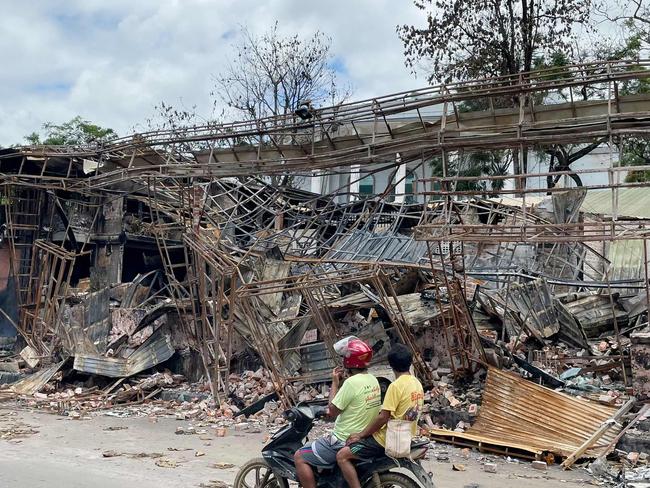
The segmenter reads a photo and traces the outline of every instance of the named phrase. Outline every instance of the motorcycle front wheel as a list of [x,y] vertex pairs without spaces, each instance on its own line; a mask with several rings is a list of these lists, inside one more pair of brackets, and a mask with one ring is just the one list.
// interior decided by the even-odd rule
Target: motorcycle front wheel
[[362,487],[364,488],[419,488],[418,484],[408,477],[399,473],[387,472],[379,475],[379,487],[377,487],[372,478]]
[[271,469],[265,460],[261,457],[247,461],[239,470],[234,481],[233,488],[281,488]]

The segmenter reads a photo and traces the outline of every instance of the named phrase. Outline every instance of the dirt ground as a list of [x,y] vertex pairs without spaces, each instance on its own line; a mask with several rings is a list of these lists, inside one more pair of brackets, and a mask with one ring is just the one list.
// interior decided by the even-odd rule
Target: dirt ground
[[[229,429],[225,437],[217,437],[213,428],[196,426],[197,432],[204,428],[208,432],[189,435],[176,435],[177,427],[190,427],[191,422],[165,418],[118,418],[106,416],[95,416],[88,420],[76,420],[66,417],[14,409],[11,405],[3,404],[0,408],[0,487],[15,488],[51,488],[55,487],[78,488],[114,488],[215,487],[232,484],[238,467],[249,459],[258,456],[267,436],[267,431],[255,432],[255,427]],[[579,486],[588,483],[589,475],[582,469],[566,472],[554,467],[545,472],[534,470],[528,462],[509,462],[503,457],[486,457],[478,453],[471,453],[469,458],[464,457],[461,450],[449,446],[437,445],[425,463],[425,468],[433,473],[436,486],[450,488],[473,486],[492,488],[524,485],[528,488]],[[498,465],[496,474],[484,473],[482,465],[487,460]],[[464,464],[466,471],[453,471],[452,464]]]

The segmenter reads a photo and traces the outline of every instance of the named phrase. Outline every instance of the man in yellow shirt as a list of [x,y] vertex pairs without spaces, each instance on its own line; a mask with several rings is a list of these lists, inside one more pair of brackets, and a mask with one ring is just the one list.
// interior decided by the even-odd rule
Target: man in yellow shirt
[[422,384],[409,372],[412,364],[412,353],[403,345],[399,344],[392,347],[388,355],[388,361],[395,374],[396,380],[389,386],[379,415],[364,430],[357,434],[351,434],[348,438],[346,447],[339,450],[336,456],[337,462],[350,488],[361,488],[359,480],[352,460],[359,459],[372,459],[384,455],[388,420],[394,419],[407,420],[412,421],[411,430],[414,436],[417,432],[417,421],[423,405],[424,395]]

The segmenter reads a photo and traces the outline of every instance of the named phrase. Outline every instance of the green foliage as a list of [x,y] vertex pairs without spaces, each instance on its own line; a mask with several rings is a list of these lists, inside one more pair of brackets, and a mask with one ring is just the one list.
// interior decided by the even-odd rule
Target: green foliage
[[533,69],[538,70],[545,70],[546,72],[544,76],[546,80],[554,80],[571,78],[572,76],[571,72],[566,68],[571,65],[571,61],[566,53],[561,51],[554,51],[546,56],[537,56],[534,61]]
[[[545,76],[545,80],[552,80],[572,78],[572,74],[567,68],[571,63],[570,59],[565,53],[558,51],[554,51],[545,56],[536,56],[533,68],[536,70],[546,70]],[[487,97],[481,97],[465,100],[458,104],[458,111],[462,113],[466,112],[490,110],[490,109],[511,108],[518,105],[519,101],[517,97],[492,96],[491,99]],[[543,92],[535,92],[533,103],[541,106],[549,95],[549,91]],[[555,91],[554,93],[564,99],[568,99],[568,95],[564,93]],[[466,89],[468,94],[472,89]]]
[[631,171],[626,177],[625,181],[629,183],[644,183],[650,181],[650,171],[647,170],[643,171]]
[[[642,0],[636,0],[618,5],[619,10],[613,18],[607,17],[610,21],[614,22],[621,32],[621,36],[604,38],[595,44],[591,58],[601,60],[619,60],[623,59],[633,61],[625,67],[629,71],[647,71],[645,67],[634,62],[646,57],[650,39],[650,21],[647,17],[650,13],[647,8],[642,6]],[[618,90],[620,96],[642,93],[648,93],[650,89],[650,82],[649,78],[635,79],[619,81]],[[635,12],[632,16],[627,16]]]
[[[449,158],[447,177],[472,177],[476,178],[494,176],[504,176],[508,174],[508,170],[512,160],[512,152],[507,150],[497,150],[474,152],[457,157]],[[455,191],[476,191],[488,194],[503,189],[505,183],[504,179],[487,180],[457,181]],[[443,177],[443,166],[441,157],[435,157],[430,162],[432,169],[433,176]]]
[[29,144],[36,145],[81,145],[105,142],[116,138],[118,136],[113,129],[102,127],[82,118],[81,116],[77,116],[67,122],[56,124],[49,122],[43,124],[42,128],[45,133],[43,139],[38,132],[33,132],[24,138]]
[[[640,1],[632,1],[621,6],[622,10],[611,20],[616,21],[623,30],[624,34],[621,39],[600,43],[596,49],[596,56],[602,59],[614,60],[619,59],[640,60],[644,51],[648,48],[648,42],[650,38],[650,23],[647,19],[650,12],[644,7]],[[637,137],[626,137],[617,142],[621,154],[620,165],[625,166],[650,166],[650,141]],[[619,83],[618,90],[619,96],[650,93],[650,78],[636,78],[629,80],[625,80]],[[638,171],[630,171],[626,177],[626,182],[650,182],[650,171],[640,170]],[[627,69],[631,71],[646,71],[645,67],[635,63],[630,63]]]
[[559,52],[568,52],[576,38],[575,31],[578,26],[589,28],[592,0],[494,0],[490,2],[483,0],[414,0],[415,6],[427,14],[425,26],[402,25],[396,28],[405,48],[406,64],[413,69],[422,66],[429,67],[429,82],[448,82],[487,77],[510,75],[532,70],[536,57],[548,58]]
[[[621,165],[633,167],[636,166],[650,166],[650,145],[649,140],[637,138],[627,138],[621,142],[622,155],[621,160]],[[646,182],[650,181],[650,171],[646,170],[635,171],[631,170],[626,177],[626,182]]]

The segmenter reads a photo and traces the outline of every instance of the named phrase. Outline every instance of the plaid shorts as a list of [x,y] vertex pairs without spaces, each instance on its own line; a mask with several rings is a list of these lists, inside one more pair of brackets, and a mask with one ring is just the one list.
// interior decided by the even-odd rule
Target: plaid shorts
[[307,463],[315,467],[322,468],[333,468],[336,464],[336,453],[346,445],[343,442],[338,440],[334,435],[329,435],[317,439],[307,444],[300,449],[301,456]]
[[349,445],[351,451],[358,459],[367,460],[381,457],[385,455],[385,448],[380,444],[371,436]]

